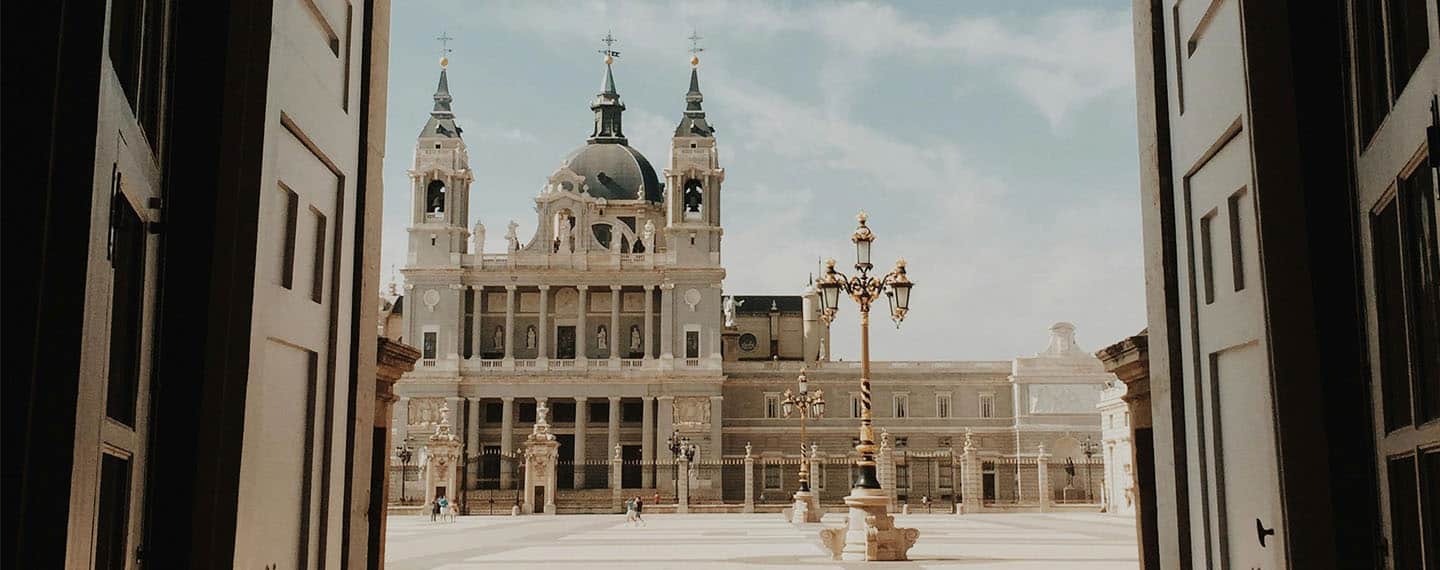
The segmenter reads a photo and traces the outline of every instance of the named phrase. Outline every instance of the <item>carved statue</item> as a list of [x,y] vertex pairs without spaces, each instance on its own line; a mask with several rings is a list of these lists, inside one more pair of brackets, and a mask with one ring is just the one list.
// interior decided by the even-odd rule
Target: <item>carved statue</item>
[[573,252],[573,246],[571,222],[570,218],[566,217],[561,219],[557,238],[559,242],[558,249],[558,253],[569,253]]
[[654,252],[654,245],[655,227],[652,220],[647,219],[642,231],[642,241],[646,251]]
[[528,326],[526,334],[526,349],[535,349],[537,345],[537,333],[534,326]]
[[508,252],[514,252],[519,250],[518,228],[518,224],[513,220],[511,220],[508,225],[508,230],[505,237],[509,244]]
[[735,327],[735,319],[736,309],[746,301],[742,300],[736,301],[733,296],[727,296],[722,304],[722,308],[724,315],[724,327]]
[[609,342],[608,326],[602,324],[598,327],[596,335],[596,347],[601,350],[609,350],[608,342]]
[[472,233],[473,245],[472,254],[483,254],[485,242],[485,235],[486,229],[483,223],[477,220]]
[[745,448],[745,456],[748,458],[752,456],[752,447],[751,443],[747,441]]
[[505,345],[505,332],[503,326],[497,325],[494,330],[493,335],[493,344],[495,349],[504,349]]
[[638,352],[642,350],[642,338],[640,329],[638,325],[632,325],[630,331],[630,350],[633,352]]

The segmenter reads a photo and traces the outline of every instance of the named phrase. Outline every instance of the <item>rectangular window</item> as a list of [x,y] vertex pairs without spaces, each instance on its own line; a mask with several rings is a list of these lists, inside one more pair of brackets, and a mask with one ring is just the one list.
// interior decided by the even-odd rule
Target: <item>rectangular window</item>
[[1429,36],[1427,28],[1428,17],[1425,0],[1388,0],[1389,39],[1392,85],[1394,94],[1397,99],[1414,72],[1419,66],[1429,46]]
[[938,394],[936,400],[936,415],[940,418],[947,418],[951,417],[951,406],[952,400],[950,394]]
[[1211,211],[1201,218],[1200,223],[1201,257],[1204,291],[1204,299],[1206,304],[1214,303],[1214,277],[1213,254],[1213,236],[1211,228],[1215,212]]
[[898,394],[894,396],[893,417],[898,418],[904,418],[908,417],[908,395],[904,394]]
[[143,315],[147,236],[143,221],[123,193],[117,192],[112,196],[113,252],[111,258],[113,276],[109,362],[106,408],[107,416],[128,426],[135,426],[136,400],[140,382],[141,345],[144,323]]
[[293,289],[298,223],[298,194],[282,184],[279,188],[283,195],[286,210],[284,234],[279,258],[281,262],[280,272],[280,285],[287,289]]
[[609,401],[603,401],[599,402],[589,402],[588,419],[588,423],[608,423],[609,405]]
[[994,417],[994,394],[981,394],[979,397],[979,414],[981,418],[989,418]]
[[850,394],[851,408],[851,417],[856,418],[861,418],[863,411],[863,405],[859,394],[853,393]]
[[904,464],[896,465],[896,482],[895,484],[897,489],[909,489],[910,485],[910,470],[908,465]]
[[469,359],[474,355],[474,330],[475,308],[476,293],[473,288],[467,287],[464,292],[463,309],[464,313],[463,322],[463,333],[462,354],[464,358]]
[[552,417],[550,420],[551,423],[575,423],[576,415],[576,407],[574,403],[560,402],[553,405]]
[[131,485],[130,460],[103,452],[101,463],[100,485],[96,516],[96,535],[94,569],[123,570],[127,567],[128,555],[129,492]]
[[346,8],[344,36],[345,34],[345,52],[341,55],[343,63],[342,74],[342,110],[348,112],[350,91],[351,59],[351,54],[353,50],[352,42],[353,14],[353,5],[347,3]]
[[142,26],[145,8],[143,0],[112,0],[109,27],[109,56],[122,89],[132,110],[137,100],[136,90],[139,79],[139,68],[142,34]]
[[779,417],[779,410],[780,406],[779,395],[768,393],[764,395],[764,408],[765,418],[773,419]]
[[315,236],[314,240],[312,274],[311,300],[318,303],[322,301],[325,278],[325,271],[327,224],[326,216],[312,206],[310,210],[315,224]]
[[162,108],[161,87],[164,80],[161,71],[166,52],[166,32],[167,2],[160,0],[148,0],[144,12],[144,26],[141,51],[142,62],[140,71],[139,94],[140,99],[137,110],[138,120],[142,129],[148,136],[156,153],[160,153],[159,143],[161,139],[159,129]]
[[947,490],[953,488],[953,466],[950,458],[945,457],[939,466],[939,488]]
[[624,423],[638,423],[643,422],[644,402],[623,402],[621,405],[621,421]]
[[518,404],[519,421],[523,423],[533,423],[536,421],[537,413],[537,402],[523,402]]
[[764,463],[764,488],[768,490],[778,490],[782,488],[782,484],[783,466],[776,463]]
[[1245,286],[1244,276],[1242,238],[1241,231],[1241,209],[1244,205],[1243,199],[1246,191],[1242,189],[1228,197],[1227,211],[1229,215],[1229,229],[1231,245],[1232,275],[1234,291],[1242,291]]
[[1405,248],[1404,271],[1411,349],[1411,373],[1417,425],[1440,417],[1440,253],[1437,249],[1440,238],[1437,234],[1436,201],[1430,168],[1423,161],[1409,177],[1400,180],[1399,189],[1402,211],[1401,238]]
[[438,332],[428,331],[423,333],[422,358],[426,360],[436,360],[437,342]]
[[1417,477],[1415,455],[1408,455],[1403,457],[1393,458],[1388,461],[1388,472],[1390,499],[1389,507],[1392,527],[1391,545],[1394,568],[1409,568],[1418,569],[1424,567],[1421,556],[1421,526],[1419,502],[1420,498]]
[[1387,90],[1381,0],[1355,0],[1353,6],[1354,55],[1356,66],[1357,97],[1362,148],[1371,139],[1391,107]]
[[699,331],[686,331],[686,358],[699,358],[700,349],[699,348],[700,343],[699,341],[700,335]]
[[487,402],[484,407],[486,423],[503,423],[503,412],[504,408],[502,403],[498,402]]

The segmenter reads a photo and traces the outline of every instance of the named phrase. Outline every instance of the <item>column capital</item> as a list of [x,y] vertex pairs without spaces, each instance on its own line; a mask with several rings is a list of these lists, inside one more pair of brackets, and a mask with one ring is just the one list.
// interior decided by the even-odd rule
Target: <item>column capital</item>
[[615,403],[619,402],[622,398],[623,397],[617,396],[608,396],[608,400],[613,403]]
[[513,284],[506,284],[508,285],[504,285],[505,289],[509,292],[513,292],[517,290],[517,286]]
[[539,290],[544,291],[545,291],[549,290],[551,286],[547,284],[542,284],[538,285]]
[[591,285],[585,284],[579,284],[581,285],[576,285],[576,288],[581,291],[583,291],[587,290],[590,286]]
[[655,287],[655,285],[651,284],[646,284],[642,286],[645,291],[653,291]]
[[623,286],[621,285],[613,284],[609,286],[612,291],[619,291],[621,290]]
[[659,399],[662,400],[673,400],[674,396],[672,395],[661,395],[656,397]]
[[574,396],[573,399],[578,403],[583,403],[587,401],[588,401],[589,397],[587,396]]
[[453,283],[449,285],[449,289],[450,288],[454,290],[460,290],[465,288],[465,285],[461,283]]
[[511,403],[515,400],[516,396],[501,396],[501,400],[506,403]]
[[675,284],[667,282],[668,283],[662,283],[660,286],[661,289],[667,291],[675,289]]
[[723,400],[725,396],[721,395],[711,395],[710,397],[712,401],[715,400]]
[[655,400],[656,396],[647,395],[643,395],[641,398],[647,402]]

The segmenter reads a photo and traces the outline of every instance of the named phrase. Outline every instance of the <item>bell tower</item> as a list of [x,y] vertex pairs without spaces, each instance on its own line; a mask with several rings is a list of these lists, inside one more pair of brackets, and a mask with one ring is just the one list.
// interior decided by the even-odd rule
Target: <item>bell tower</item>
[[670,251],[675,252],[676,264],[682,266],[719,266],[722,231],[720,214],[724,169],[720,167],[714,135],[715,130],[708,122],[702,106],[703,97],[698,82],[699,47],[692,47],[691,71],[684,114],[673,135],[669,167],[665,170],[667,223],[666,234]]
[[460,256],[467,251],[468,196],[473,174],[468,167],[468,152],[451,108],[452,98],[448,88],[448,57],[442,57],[439,81],[434,97],[434,106],[428,120],[418,138],[412,168],[407,172],[412,182],[412,219],[409,228],[408,267],[452,266],[461,264]]

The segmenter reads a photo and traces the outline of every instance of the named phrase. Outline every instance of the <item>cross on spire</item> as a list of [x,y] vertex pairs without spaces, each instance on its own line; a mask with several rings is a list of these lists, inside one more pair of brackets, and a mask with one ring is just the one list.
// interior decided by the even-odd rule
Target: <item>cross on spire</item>
[[705,38],[698,36],[698,32],[692,28],[692,34],[688,38],[691,44],[689,51],[693,55],[699,56],[697,54],[705,50],[699,46],[699,41]]
[[610,48],[619,41],[607,30],[607,34],[600,40],[605,44],[605,48],[596,51],[610,58],[619,56],[621,53]]
[[445,57],[454,50],[448,47],[448,42],[454,39],[444,32],[443,33],[435,38],[435,39],[441,42],[442,46],[441,53],[442,57]]

